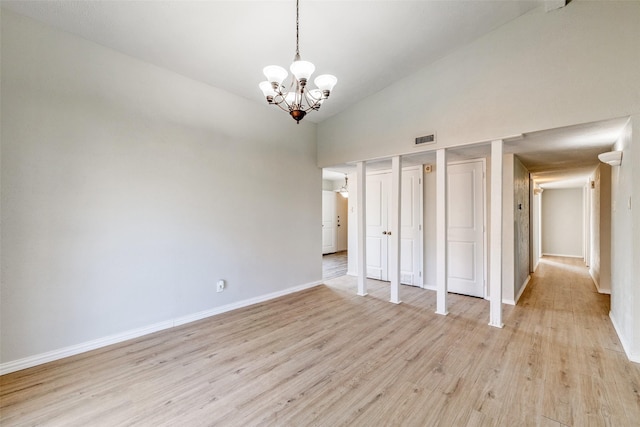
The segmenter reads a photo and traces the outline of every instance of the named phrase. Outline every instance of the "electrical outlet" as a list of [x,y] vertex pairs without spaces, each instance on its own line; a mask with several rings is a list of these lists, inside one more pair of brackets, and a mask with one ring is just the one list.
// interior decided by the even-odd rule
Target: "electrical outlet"
[[216,292],[222,292],[225,288],[225,281],[223,280],[219,280],[217,283],[216,288]]

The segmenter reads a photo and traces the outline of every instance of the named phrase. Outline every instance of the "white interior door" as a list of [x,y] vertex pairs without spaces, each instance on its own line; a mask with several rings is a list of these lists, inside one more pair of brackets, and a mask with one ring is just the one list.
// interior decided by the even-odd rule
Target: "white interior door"
[[400,246],[401,250],[400,273],[400,283],[415,286],[422,286],[422,240],[421,236],[422,230],[422,202],[421,178],[422,170],[421,169],[404,170],[402,174],[401,185],[401,223]]
[[[400,262],[400,283],[409,285],[422,286],[422,240],[421,236],[422,194],[421,168],[414,168],[402,171],[401,205]],[[368,175],[367,180],[366,214],[367,224],[366,230],[367,234],[367,277],[384,281],[388,281],[388,234],[389,229],[388,222],[390,215],[389,199],[391,180],[391,174],[387,172]]]
[[448,279],[448,290],[451,292],[479,297],[485,297],[484,274],[484,202],[483,175],[484,163],[480,161],[468,162],[448,165]]
[[366,247],[367,269],[367,277],[385,281],[388,280],[388,240],[387,236],[388,212],[388,197],[390,185],[390,174],[386,173],[382,174],[368,175],[366,186]]
[[336,252],[337,238],[336,219],[337,215],[336,210],[336,193],[333,191],[323,191],[322,204],[322,253],[324,254]]

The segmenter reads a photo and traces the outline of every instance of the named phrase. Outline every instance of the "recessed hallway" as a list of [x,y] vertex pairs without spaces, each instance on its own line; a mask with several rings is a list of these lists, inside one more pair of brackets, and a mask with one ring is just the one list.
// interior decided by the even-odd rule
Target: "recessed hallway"
[[489,303],[481,299],[450,295],[449,316],[435,315],[435,292],[401,286],[402,305],[388,304],[389,288],[384,282],[369,281],[369,297],[355,296],[355,277],[344,276],[319,287],[119,344],[0,377],[0,425],[242,425],[345,425],[356,426],[389,425],[421,426],[432,425],[541,425],[545,426],[634,425],[640,417],[640,366],[627,361],[608,318],[609,297],[596,293],[582,261],[565,258],[544,258],[517,307],[505,306],[505,329],[487,327]]

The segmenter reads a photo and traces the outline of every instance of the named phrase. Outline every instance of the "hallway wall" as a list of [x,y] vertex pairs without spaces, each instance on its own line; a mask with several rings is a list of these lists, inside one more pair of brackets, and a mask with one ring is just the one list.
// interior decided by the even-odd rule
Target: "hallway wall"
[[[640,225],[637,214],[634,222],[632,193],[640,189],[640,185],[632,185],[640,181],[637,154],[640,150],[636,151],[636,159],[632,147],[632,136],[636,130],[640,132],[640,115],[635,115],[615,144],[614,149],[623,151],[622,165],[612,168],[611,180],[612,184],[611,203],[612,226],[611,253],[611,311],[610,316],[619,335],[625,349],[633,360],[640,363],[640,311],[637,306],[640,301],[640,288],[638,284],[640,257],[640,243],[637,234],[640,229]],[[637,204],[640,198],[635,198]]]
[[576,257],[583,258],[583,188],[568,188],[566,189],[546,189],[542,194],[542,215],[541,219],[542,237],[542,254],[547,255]]
[[591,236],[590,249],[591,253],[590,260],[590,273],[599,292],[604,293],[611,293],[611,173],[612,167],[606,164],[600,164],[591,178],[594,185],[592,190],[589,185],[588,191],[591,191],[590,210],[590,224]]

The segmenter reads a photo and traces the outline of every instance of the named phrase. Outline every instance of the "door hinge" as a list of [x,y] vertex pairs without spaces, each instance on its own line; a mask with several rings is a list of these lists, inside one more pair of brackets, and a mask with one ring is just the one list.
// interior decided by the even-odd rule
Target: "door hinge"
[[423,184],[421,182],[421,178],[419,178],[419,185]]
[[422,231],[422,225],[419,225],[419,231]]
[[421,270],[419,273],[419,277],[422,277],[422,273]]

